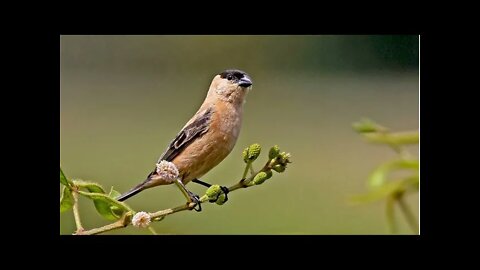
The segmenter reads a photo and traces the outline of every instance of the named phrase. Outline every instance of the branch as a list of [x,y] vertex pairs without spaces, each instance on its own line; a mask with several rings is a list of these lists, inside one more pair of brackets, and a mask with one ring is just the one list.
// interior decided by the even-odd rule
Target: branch
[[394,206],[396,199],[396,197],[391,195],[387,197],[386,208],[386,212],[387,222],[388,228],[391,234],[395,234],[397,232],[397,228],[395,220],[394,210]]
[[[195,207],[195,203],[187,203],[179,206],[158,211],[150,214],[150,221],[161,221],[165,217],[172,214],[186,210],[191,210]],[[123,228],[131,224],[129,219],[128,221],[123,217],[122,219],[108,225],[102,227],[89,230],[78,233],[77,231],[76,235],[92,235]],[[268,162],[263,169],[247,178],[241,180],[236,184],[228,188],[230,193],[241,188],[248,188],[253,186],[248,186],[248,182],[249,184],[259,172],[264,171],[268,168]],[[210,199],[205,195],[198,200],[202,203],[206,202]]]
[[78,194],[76,189],[73,189],[72,195],[74,200],[73,210],[74,216],[75,221],[77,229],[76,233],[80,233],[80,232],[84,231],[84,229],[81,223],[81,221],[79,211]]
[[113,230],[126,227],[130,222],[132,216],[132,212],[127,212],[119,220],[113,223],[106,225],[102,227],[75,233],[74,235],[93,235]]
[[[222,190],[218,185],[211,186],[203,196],[199,199],[200,203],[209,202],[214,202],[221,205],[225,202],[225,192],[229,193],[242,188],[246,188],[261,184],[272,176],[272,170],[279,172],[285,171],[287,163],[290,163],[290,155],[284,152],[280,153],[277,145],[271,148],[269,155],[269,159],[260,171],[254,172],[252,166],[253,161],[260,155],[260,145],[254,144],[244,150],[244,159],[246,166],[242,179],[235,184],[229,187],[227,191]],[[81,226],[78,211],[78,206],[74,209],[76,222],[78,219],[76,235],[93,235],[126,227],[132,224],[132,217],[137,213],[125,204],[117,201],[108,195],[96,192],[86,192],[78,190],[78,187],[75,187],[75,205],[77,205],[78,193],[91,199],[102,199],[117,207],[122,208],[126,210],[122,217],[118,220],[105,226],[88,230],[84,230]],[[142,213],[143,216],[147,218],[143,227],[147,227],[153,221],[157,222],[163,220],[166,216],[186,210],[192,210],[197,204],[190,202],[185,204],[151,213]],[[76,183],[83,187],[91,187],[92,183],[88,183],[77,181]],[[247,179],[246,176],[250,169],[251,174]],[[97,183],[96,188],[100,187]],[[223,201],[221,198],[223,194]],[[155,234],[153,230],[150,231]]]
[[397,200],[402,211],[410,227],[415,234],[419,234],[418,228],[418,224],[414,215],[410,208],[407,204],[404,199],[404,193],[402,193],[397,196]]

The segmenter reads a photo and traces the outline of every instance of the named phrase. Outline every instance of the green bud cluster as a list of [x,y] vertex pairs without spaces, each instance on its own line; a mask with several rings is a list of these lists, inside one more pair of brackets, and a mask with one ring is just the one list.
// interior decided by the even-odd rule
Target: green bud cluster
[[258,144],[253,144],[248,147],[244,149],[242,153],[245,163],[251,162],[257,159],[260,154],[261,150],[261,146]]
[[207,190],[205,194],[210,202],[214,202],[219,205],[223,205],[227,200],[227,198],[225,194],[219,185],[211,185]]
[[[290,163],[291,153],[281,152],[278,145],[273,145],[269,150],[268,156],[269,158],[269,162],[267,165],[266,171],[262,171],[256,174],[253,178],[247,185],[248,186],[259,185],[265,182],[266,180],[271,178],[273,174],[272,170],[281,173],[285,171],[288,163]],[[253,160],[257,159],[261,151],[261,146],[257,144],[253,144],[243,150],[243,158],[246,163],[252,162]]]
[[275,171],[279,173],[280,173],[284,172],[288,163],[291,163],[290,159],[292,154],[284,152],[280,152],[279,146],[275,145],[275,146],[271,148],[269,154],[270,162],[269,166]]
[[215,203],[218,205],[223,205],[226,201],[226,195],[223,193],[221,194],[220,195]]
[[217,198],[222,191],[219,185],[211,185],[206,191],[206,193],[205,193],[209,200],[212,200]]
[[280,151],[279,147],[277,146],[279,145],[276,145],[272,147],[269,152],[269,157],[270,159],[274,159],[279,155]]
[[281,173],[285,171],[286,167],[286,165],[282,164],[276,164],[278,165],[274,165],[272,169],[279,173]]
[[271,178],[273,174],[271,170],[269,170],[265,172],[259,172],[254,178],[251,182],[251,185],[259,185],[266,181],[267,179]]

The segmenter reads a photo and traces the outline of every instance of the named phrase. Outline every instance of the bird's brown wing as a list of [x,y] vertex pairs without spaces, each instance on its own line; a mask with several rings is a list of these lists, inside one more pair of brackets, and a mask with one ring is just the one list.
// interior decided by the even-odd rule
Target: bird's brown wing
[[158,161],[159,162],[162,160],[171,161],[179,154],[190,144],[197,138],[207,132],[210,125],[211,118],[212,114],[212,108],[209,108],[198,117],[191,123],[186,126],[179,132],[174,140],[170,143],[168,147],[160,157]]

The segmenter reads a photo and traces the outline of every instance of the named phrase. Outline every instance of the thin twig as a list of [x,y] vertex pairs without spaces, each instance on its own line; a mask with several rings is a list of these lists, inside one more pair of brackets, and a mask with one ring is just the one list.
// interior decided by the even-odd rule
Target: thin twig
[[404,215],[406,219],[408,224],[415,234],[418,234],[418,224],[414,215],[410,209],[410,208],[406,203],[404,199],[403,193],[397,197],[397,200]]
[[247,175],[248,171],[251,166],[252,162],[250,161],[248,161],[245,168],[242,178],[243,179],[245,179]]
[[122,218],[115,222],[104,226],[103,227],[95,228],[93,229],[80,232],[77,232],[76,235],[93,235],[113,230],[126,227],[130,222],[130,218],[132,214],[131,212],[127,212]]
[[387,223],[389,231],[392,234],[396,234],[397,232],[397,228],[395,220],[394,207],[396,201],[396,197],[394,196],[388,196],[387,199],[386,207],[386,211]]
[[151,218],[151,220],[154,220],[158,218],[164,217],[171,214],[182,211],[192,209],[195,207],[195,203],[190,203],[186,204],[183,204],[183,205],[172,208],[167,209],[158,211],[154,213],[150,214]]
[[154,235],[158,235],[158,233],[154,230],[152,226],[149,226],[148,228],[150,232]]
[[84,230],[83,225],[82,227],[79,211],[78,194],[76,190],[73,190],[72,194],[74,201],[73,209],[74,217],[76,225],[77,228],[76,233],[83,232]]
[[255,172],[252,164],[251,163],[250,168],[251,175],[254,175]]

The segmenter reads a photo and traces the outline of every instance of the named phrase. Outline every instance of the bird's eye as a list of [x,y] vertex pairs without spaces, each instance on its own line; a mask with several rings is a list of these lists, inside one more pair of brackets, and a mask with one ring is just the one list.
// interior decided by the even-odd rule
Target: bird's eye
[[232,80],[233,78],[233,76],[232,75],[228,75],[227,78],[228,80]]

